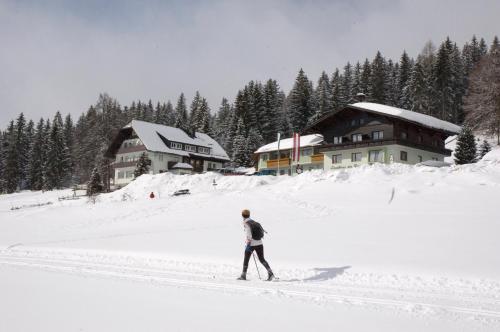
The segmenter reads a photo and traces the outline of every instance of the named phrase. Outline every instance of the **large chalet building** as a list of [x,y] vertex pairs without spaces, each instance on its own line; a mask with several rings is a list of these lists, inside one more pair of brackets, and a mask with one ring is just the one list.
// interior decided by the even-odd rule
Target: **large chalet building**
[[137,120],[133,120],[119,131],[106,152],[106,157],[114,159],[112,166],[114,173],[114,186],[124,186],[133,180],[135,167],[141,154],[145,152],[151,161],[150,174],[156,174],[166,172],[181,174],[200,173],[221,168],[225,162],[230,160],[223,148],[212,138],[208,134],[195,132],[192,136],[181,129]]
[[[327,114],[310,125],[302,132],[301,143],[301,152],[299,161],[292,165],[289,158],[292,146],[287,141],[280,150],[280,156],[277,155],[277,143],[272,143],[260,148],[255,152],[260,170],[277,170],[279,165],[281,174],[289,173],[295,173],[299,164],[302,170],[321,168],[325,170],[349,167],[365,164],[394,162],[408,164],[415,164],[429,160],[444,161],[444,158],[451,155],[451,151],[445,148],[445,141],[447,137],[458,134],[462,130],[460,126],[420,113],[380,104],[364,102],[359,102],[347,106],[341,110]],[[320,142],[318,138],[310,145],[312,136],[321,138]]]

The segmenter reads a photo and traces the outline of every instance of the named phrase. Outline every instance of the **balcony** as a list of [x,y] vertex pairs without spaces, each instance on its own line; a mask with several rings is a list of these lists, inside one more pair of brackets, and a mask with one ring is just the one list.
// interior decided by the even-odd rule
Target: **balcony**
[[269,160],[267,162],[267,168],[278,168],[278,163],[280,168],[283,167],[289,167],[290,165],[290,158],[283,158],[279,159]]
[[317,155],[312,155],[311,158],[311,163],[323,163],[324,159],[324,154],[315,154]]

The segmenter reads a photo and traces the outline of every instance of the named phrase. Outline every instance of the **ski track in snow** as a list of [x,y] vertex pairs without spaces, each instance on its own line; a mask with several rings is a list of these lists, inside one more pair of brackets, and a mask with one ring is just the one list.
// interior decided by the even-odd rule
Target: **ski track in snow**
[[235,281],[235,277],[239,274],[239,269],[229,264],[171,260],[157,256],[153,257],[123,253],[37,248],[18,249],[18,248],[0,250],[0,265],[28,269],[36,269],[58,273],[66,273],[79,276],[143,282],[159,286],[192,288],[234,294],[243,294],[253,296],[264,296],[272,299],[287,298],[325,306],[333,303],[359,306],[375,310],[391,310],[416,316],[445,318],[455,320],[473,320],[487,325],[500,326],[500,284],[494,281],[472,280],[452,280],[444,278],[431,279],[427,278],[390,275],[379,275],[344,272],[350,267],[341,268],[329,279],[318,278],[318,270],[279,270],[275,272],[283,279],[277,282],[264,283],[258,280],[256,275],[248,282]]

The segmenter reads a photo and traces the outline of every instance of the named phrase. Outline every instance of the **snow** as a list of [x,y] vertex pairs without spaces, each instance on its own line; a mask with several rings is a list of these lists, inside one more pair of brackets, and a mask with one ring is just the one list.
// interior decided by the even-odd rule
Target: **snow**
[[[300,136],[300,148],[319,145],[323,142],[323,136],[320,134],[311,134],[313,135]],[[259,148],[255,153],[260,153],[274,151],[278,151],[278,141],[270,143]],[[293,145],[293,138],[281,139],[279,148],[283,150],[292,149]]]
[[[53,331],[100,330],[111,331],[216,330],[220,331],[251,330],[329,331],[334,326],[343,330],[422,331],[498,331],[500,327],[500,214],[498,199],[500,195],[500,148],[496,147],[476,164],[444,167],[413,166],[399,164],[364,166],[345,170],[305,172],[297,176],[223,176],[212,172],[196,175],[143,175],[119,191],[99,196],[95,205],[85,199],[61,201],[57,198],[71,195],[71,190],[47,192],[25,192],[0,196],[0,293],[1,331],[49,330]],[[249,269],[249,282],[235,281],[241,270],[244,242],[240,211],[247,207],[268,232],[264,239],[266,257],[281,281],[269,283],[259,281],[253,262]],[[190,189],[191,195],[171,196],[178,189]],[[258,320],[249,319],[249,309]],[[29,205],[16,211],[10,208]],[[152,190],[157,198],[148,198]],[[53,204],[40,206],[33,205],[48,202]]]
[[381,104],[365,102],[359,102],[349,105],[350,106],[359,109],[378,113],[383,114],[394,117],[405,119],[431,128],[438,129],[446,131],[453,133],[460,133],[461,127],[446,121],[441,120],[431,116],[407,110],[385,105]]
[[[136,120],[132,120],[132,122],[125,127],[132,127],[138,136],[149,151],[161,152],[185,156],[194,155],[207,157],[208,156],[224,160],[229,160],[229,158],[221,146],[207,134],[196,132],[194,138],[190,137],[182,130],[178,128],[147,122]],[[165,144],[158,134],[159,134],[171,141],[200,146],[210,148],[211,153],[209,155],[183,151],[183,150],[170,149]]]
[[171,168],[176,169],[193,169],[193,166],[187,163],[177,163]]

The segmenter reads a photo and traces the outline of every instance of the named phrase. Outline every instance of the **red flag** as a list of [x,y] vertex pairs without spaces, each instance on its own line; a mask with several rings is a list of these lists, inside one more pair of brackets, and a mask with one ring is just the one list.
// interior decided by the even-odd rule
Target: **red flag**
[[293,143],[292,156],[292,160],[298,162],[300,157],[300,134],[298,133],[293,133]]

